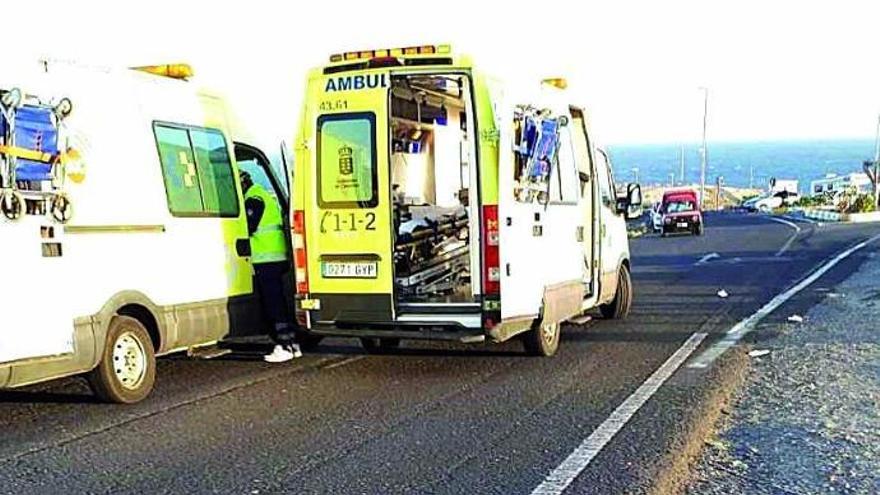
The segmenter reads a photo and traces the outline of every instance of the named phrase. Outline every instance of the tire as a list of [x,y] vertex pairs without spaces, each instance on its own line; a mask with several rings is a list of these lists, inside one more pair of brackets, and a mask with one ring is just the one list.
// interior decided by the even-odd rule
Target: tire
[[629,270],[626,266],[622,265],[619,270],[618,284],[614,299],[610,303],[604,304],[599,307],[601,315],[607,319],[625,319],[629,314],[631,309],[633,296],[632,283]]
[[395,349],[400,346],[400,338],[372,338],[364,337],[360,339],[362,347],[369,353],[379,353]]
[[701,223],[695,227],[695,232],[693,233],[697,236],[702,236],[704,233],[704,225],[705,224]]
[[96,396],[103,401],[124,404],[135,404],[148,396],[154,386],[156,374],[156,360],[152,341],[146,329],[140,321],[126,316],[114,316],[111,321],[107,333],[103,352],[98,366],[87,375],[90,386]]
[[531,330],[523,334],[522,341],[526,353],[533,356],[544,357],[549,357],[554,355],[557,351],[560,343],[561,327],[559,322],[541,325],[542,318],[538,318],[533,324]]
[[295,342],[300,346],[303,351],[313,351],[320,343],[323,340],[324,336],[313,334],[307,331],[301,330],[297,330],[295,333]]

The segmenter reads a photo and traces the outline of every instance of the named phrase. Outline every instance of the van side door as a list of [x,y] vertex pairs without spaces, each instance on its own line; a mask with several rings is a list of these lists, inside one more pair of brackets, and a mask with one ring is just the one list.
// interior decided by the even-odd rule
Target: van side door
[[596,148],[596,169],[600,199],[600,217],[599,221],[600,249],[600,303],[610,301],[616,293],[618,269],[626,254],[628,247],[627,241],[626,222],[624,215],[617,212],[616,203],[617,195],[611,169],[610,159],[604,149]]

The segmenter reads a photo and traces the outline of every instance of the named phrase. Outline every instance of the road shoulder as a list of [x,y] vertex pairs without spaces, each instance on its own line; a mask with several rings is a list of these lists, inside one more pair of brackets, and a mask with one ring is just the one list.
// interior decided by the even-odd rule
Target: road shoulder
[[770,351],[751,358],[749,376],[737,393],[734,405],[717,425],[718,432],[706,441],[685,491],[689,493],[874,493],[880,485],[880,381],[880,330],[875,326],[880,317],[880,256],[873,252],[861,268],[844,281],[826,292],[822,301],[807,312],[803,322],[778,322],[765,325],[755,337],[754,351]]

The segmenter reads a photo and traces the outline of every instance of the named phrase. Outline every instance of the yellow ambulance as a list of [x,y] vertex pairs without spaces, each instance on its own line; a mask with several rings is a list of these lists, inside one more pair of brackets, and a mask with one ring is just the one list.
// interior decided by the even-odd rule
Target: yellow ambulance
[[628,185],[626,196],[617,196],[607,155],[591,139],[586,112],[565,100],[564,79],[537,80],[532,94],[509,94],[500,83],[484,74],[465,56],[453,54],[447,45],[357,51],[333,55],[328,65],[311,70],[296,139],[292,217],[297,319],[314,343],[326,335],[356,337],[369,351],[397,346],[401,339],[435,339],[465,342],[504,341],[520,334],[528,353],[551,356],[558,348],[561,324],[596,308],[607,317],[626,317],[633,297],[625,220],[638,214],[641,202],[639,185]]

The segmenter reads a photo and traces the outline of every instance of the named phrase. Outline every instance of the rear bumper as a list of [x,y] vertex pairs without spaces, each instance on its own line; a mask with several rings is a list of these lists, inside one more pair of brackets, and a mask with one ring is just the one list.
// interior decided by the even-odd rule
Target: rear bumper
[[661,228],[664,233],[677,233],[692,232],[698,228],[702,222],[700,221],[694,221],[691,219],[683,220],[674,221],[668,224],[664,223]]
[[311,294],[308,299],[296,301],[297,319],[303,328],[312,334],[330,336],[396,338],[426,340],[440,340],[464,342],[480,342],[486,339],[487,332],[483,323],[499,322],[500,316],[497,311],[482,311],[478,305],[463,314],[451,308],[429,312],[401,313],[395,320],[391,295],[381,294]]
[[321,325],[312,327],[308,332],[316,335],[361,338],[393,338],[419,340],[448,341],[466,343],[477,343],[486,341],[487,337],[483,330],[466,329],[462,327],[434,327],[427,329],[423,326],[402,325],[394,322],[389,322],[387,327],[377,326],[371,327],[347,328],[330,325]]

